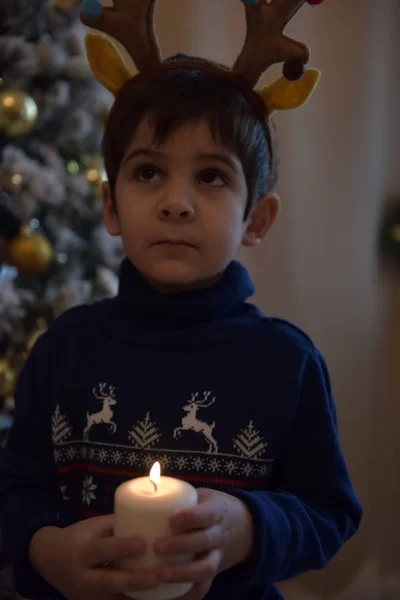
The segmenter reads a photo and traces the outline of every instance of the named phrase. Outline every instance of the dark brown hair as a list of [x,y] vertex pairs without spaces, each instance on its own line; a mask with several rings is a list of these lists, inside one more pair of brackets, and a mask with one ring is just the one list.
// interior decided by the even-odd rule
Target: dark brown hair
[[[178,54],[164,63],[168,67],[169,62],[181,60],[183,65],[147,73],[141,73],[128,82],[118,94],[109,116],[103,140],[103,152],[107,176],[114,199],[116,181],[123,158],[135,132],[143,118],[147,118],[154,127],[154,143],[160,143],[177,128],[186,124],[206,120],[215,141],[233,152],[241,162],[249,193],[245,219],[262,195],[274,188],[277,179],[278,161],[274,128],[271,120],[266,116],[263,102],[256,93],[240,81],[233,81],[229,74],[226,78],[212,71],[213,63]],[[195,60],[210,68],[196,69],[185,66],[186,60]]]

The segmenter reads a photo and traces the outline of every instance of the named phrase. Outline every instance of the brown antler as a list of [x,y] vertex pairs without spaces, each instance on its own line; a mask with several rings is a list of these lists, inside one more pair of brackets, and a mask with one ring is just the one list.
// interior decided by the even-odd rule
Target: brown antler
[[114,0],[114,8],[104,8],[102,16],[97,19],[93,20],[81,15],[82,22],[87,26],[109,35],[121,43],[130,55],[139,71],[145,71],[158,67],[161,63],[160,51],[154,28],[154,16],[156,0]]
[[296,41],[284,35],[283,31],[288,23],[301,7],[306,0],[259,0],[258,4],[246,6],[247,33],[243,48],[232,69],[247,79],[250,83],[254,87],[264,72],[273,64],[297,59],[303,63],[307,63],[309,59],[309,50],[306,45]]

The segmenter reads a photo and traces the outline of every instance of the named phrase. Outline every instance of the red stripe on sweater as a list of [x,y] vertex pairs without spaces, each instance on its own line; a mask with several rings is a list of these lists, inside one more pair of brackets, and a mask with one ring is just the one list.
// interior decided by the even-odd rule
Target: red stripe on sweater
[[[189,475],[187,476],[174,476],[178,479],[189,482],[200,483],[200,482],[225,486],[243,488],[252,488],[256,487],[261,489],[265,487],[265,479],[248,480],[230,479],[219,477],[193,476]],[[84,463],[75,463],[77,464],[67,466],[57,467],[57,474],[65,474],[81,470],[120,477],[134,478],[143,476],[143,473],[131,470],[118,470],[110,468],[101,467]]]

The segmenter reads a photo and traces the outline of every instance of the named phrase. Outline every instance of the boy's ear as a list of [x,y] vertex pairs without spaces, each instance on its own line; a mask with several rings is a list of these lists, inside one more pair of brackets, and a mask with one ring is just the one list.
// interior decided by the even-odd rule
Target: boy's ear
[[120,236],[120,229],[119,222],[116,210],[114,203],[110,186],[107,181],[102,183],[102,197],[103,217],[106,228],[109,234],[113,236]]
[[247,228],[242,241],[244,246],[252,247],[260,243],[263,238],[267,233],[279,215],[280,199],[276,193],[267,193],[259,200],[249,219]]

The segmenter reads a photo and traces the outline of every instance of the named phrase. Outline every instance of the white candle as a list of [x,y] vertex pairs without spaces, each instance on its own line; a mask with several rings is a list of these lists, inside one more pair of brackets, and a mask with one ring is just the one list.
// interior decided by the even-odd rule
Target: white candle
[[[196,505],[198,501],[197,491],[194,487],[183,481],[168,477],[160,476],[160,463],[155,463],[150,473],[150,477],[142,477],[127,481],[117,488],[115,495],[115,536],[137,536],[145,539],[147,546],[147,552],[141,556],[121,561],[119,565],[125,569],[132,570],[143,568],[156,568],[166,564],[188,562],[194,558],[189,556],[160,557],[154,553],[153,547],[156,540],[173,534],[170,523],[171,515],[177,510]],[[192,583],[162,583],[154,590],[133,591],[126,595],[135,600],[171,600],[185,595],[192,588]]]

